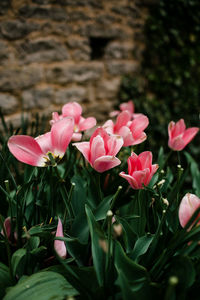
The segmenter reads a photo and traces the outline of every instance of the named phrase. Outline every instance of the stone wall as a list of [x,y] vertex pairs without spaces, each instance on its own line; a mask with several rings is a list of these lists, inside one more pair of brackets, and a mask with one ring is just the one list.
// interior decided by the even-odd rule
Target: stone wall
[[141,53],[143,46],[141,31],[147,14],[148,1],[132,0],[15,0],[0,0],[0,106],[7,120],[12,120],[17,127],[22,109],[29,115],[37,111],[41,113],[49,113],[55,110],[59,111],[62,105],[70,101],[77,101],[82,104],[85,116],[95,115],[100,122],[107,117],[117,100],[117,95],[122,75],[132,73],[137,74],[140,65]]

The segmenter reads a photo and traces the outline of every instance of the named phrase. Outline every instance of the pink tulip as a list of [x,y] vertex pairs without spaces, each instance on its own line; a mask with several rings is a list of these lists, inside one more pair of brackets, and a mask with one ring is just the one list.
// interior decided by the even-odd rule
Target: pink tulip
[[124,142],[123,146],[127,146],[136,145],[142,143],[147,137],[145,133],[144,134],[144,129],[148,126],[149,122],[148,118],[144,115],[142,115],[142,114],[133,120],[131,120],[131,115],[129,111],[125,110],[118,115],[115,125],[112,120],[108,120],[103,126],[104,129],[110,134],[116,134],[122,136]]
[[138,156],[133,152],[130,157],[129,157],[127,162],[128,164],[128,174],[125,174],[125,172],[121,172],[119,175],[127,180],[133,189],[143,189],[143,187],[148,185],[152,177],[157,170],[158,169],[158,165],[156,164],[152,165],[152,153],[149,151],[145,151],[138,155]]
[[134,113],[135,109],[134,104],[132,100],[129,100],[131,101],[121,103],[119,107],[120,107],[120,110],[116,110],[110,113],[110,117],[114,117],[120,114],[121,112],[126,110],[127,111],[131,114],[131,119],[135,119],[137,117],[143,115],[140,113]]
[[51,164],[51,162],[48,154],[51,153],[55,161],[56,162],[60,160],[64,155],[68,145],[71,140],[73,132],[74,122],[72,118],[64,118],[53,124],[50,132],[47,132],[46,134],[39,136],[34,139],[34,138],[30,136],[22,135],[11,136],[8,141],[8,147],[11,153],[20,161],[29,165],[43,167]]
[[86,119],[81,116],[82,112],[82,109],[80,105],[76,102],[69,102],[62,107],[62,115],[60,115],[56,112],[55,111],[52,115],[52,119],[50,123],[52,124],[61,119],[65,117],[72,117],[74,120],[74,132],[72,137],[72,141],[80,141],[82,137],[82,136],[81,132],[89,129],[95,126],[96,124],[96,119],[93,117],[86,118]]
[[186,129],[185,123],[183,119],[181,119],[176,123],[172,121],[171,121],[168,126],[168,132],[169,136],[168,145],[171,149],[175,151],[179,151],[183,150],[188,143],[193,139],[199,130],[199,128],[195,127],[193,127]]
[[[179,220],[182,227],[185,227],[188,222],[194,213],[200,206],[200,197],[199,199],[196,195],[189,193],[187,193],[182,199],[179,208]],[[200,220],[199,219],[198,224],[200,224]],[[197,218],[200,217],[200,214],[199,214]]]
[[[67,252],[66,247],[64,241],[59,240],[55,240],[54,243],[54,248],[57,254],[63,259],[65,259],[67,255]],[[58,222],[56,234],[56,237],[64,237],[63,232],[63,228],[62,223],[60,219],[61,218],[58,218]]]
[[116,166],[120,164],[122,162],[117,158],[115,157],[121,148],[123,144],[123,139],[119,136],[109,136],[105,130],[101,127],[100,127],[95,130],[95,131],[91,137],[90,142],[84,142],[72,144],[82,153],[85,158],[96,171],[101,173]]

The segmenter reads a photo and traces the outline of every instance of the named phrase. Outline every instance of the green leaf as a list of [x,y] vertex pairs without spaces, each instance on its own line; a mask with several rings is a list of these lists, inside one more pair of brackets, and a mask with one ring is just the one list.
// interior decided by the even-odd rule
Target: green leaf
[[72,296],[78,293],[74,293],[74,289],[71,289],[71,287],[63,276],[57,273],[48,271],[44,271],[32,275],[15,286],[9,289],[3,300],[25,300],[29,299],[36,300],[53,300],[51,299],[59,300],[63,300],[67,296]]
[[100,203],[96,209],[95,208],[94,214],[97,221],[102,220],[106,218],[106,215],[109,209],[110,209],[110,205],[113,198],[113,194],[112,196],[108,196],[104,198],[102,202],[100,202]]
[[0,262],[0,299],[2,299],[5,293],[5,289],[9,286],[12,285],[11,279],[9,273],[9,268],[7,266]]
[[15,277],[16,273],[19,277],[20,276],[23,274],[23,270],[25,265],[26,256],[27,252],[26,249],[21,248],[17,250],[12,256],[12,257],[11,261],[13,274]]
[[130,255],[131,259],[132,259],[137,262],[139,257],[147,252],[148,249],[151,244],[152,240],[153,240],[153,236],[149,235],[145,235],[145,236],[139,238],[136,242],[133,250],[131,254]]
[[127,256],[118,241],[116,241],[115,246],[115,253],[114,251],[115,257],[115,261],[114,263],[116,268],[118,272],[122,272],[127,279],[129,281],[133,283],[139,282],[137,283],[142,283],[146,282],[148,278],[148,274],[146,269],[142,266],[136,263]]
[[95,269],[98,280],[100,286],[103,286],[104,278],[105,258],[105,254],[99,244],[100,240],[103,239],[103,233],[102,233],[99,225],[96,221],[94,216],[90,208],[86,205],[85,207],[87,218],[91,236],[92,246],[92,256]]

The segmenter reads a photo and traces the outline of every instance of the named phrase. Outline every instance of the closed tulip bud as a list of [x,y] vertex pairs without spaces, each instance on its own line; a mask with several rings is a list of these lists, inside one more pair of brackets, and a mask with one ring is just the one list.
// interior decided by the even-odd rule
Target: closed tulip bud
[[[194,213],[200,206],[200,198],[198,198],[195,194],[187,193],[182,199],[179,208],[179,220],[182,227],[185,227],[188,222]],[[199,219],[198,224],[200,224],[200,220]],[[199,215],[198,218],[200,215],[200,213]]]

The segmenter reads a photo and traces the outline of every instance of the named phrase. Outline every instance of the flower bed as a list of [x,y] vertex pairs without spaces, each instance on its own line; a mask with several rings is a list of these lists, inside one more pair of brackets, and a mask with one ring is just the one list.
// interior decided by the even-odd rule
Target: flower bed
[[[168,142],[169,152],[165,153],[160,147],[158,158],[154,157],[150,148],[138,153],[139,145],[148,138],[144,131],[149,124],[148,118],[142,114],[135,114],[133,102],[123,103],[119,110],[111,113],[117,120],[108,120],[102,127],[96,127],[89,141],[84,141],[84,131],[97,125],[94,117],[84,119],[81,107],[78,103],[74,102],[63,105],[62,114],[53,113],[50,131],[34,138],[32,136],[15,134],[11,136],[8,130],[2,137],[0,185],[1,196],[0,205],[1,209],[0,222],[1,229],[0,240],[0,297],[5,300],[42,299],[156,299],[198,299],[200,258],[199,242],[200,238],[199,216],[200,212],[200,174],[198,165],[189,153],[184,150],[198,132],[199,128],[195,127],[186,129],[183,119],[169,124],[168,128],[169,138]],[[177,166],[171,161],[171,156],[177,156]],[[183,155],[188,164],[181,166],[181,160]]]

